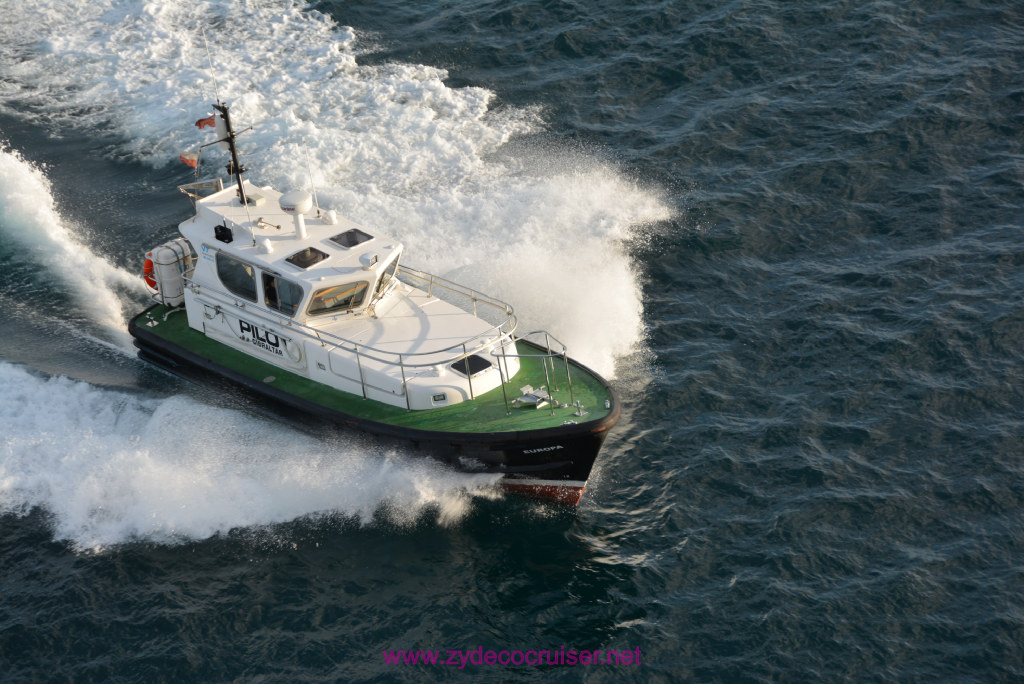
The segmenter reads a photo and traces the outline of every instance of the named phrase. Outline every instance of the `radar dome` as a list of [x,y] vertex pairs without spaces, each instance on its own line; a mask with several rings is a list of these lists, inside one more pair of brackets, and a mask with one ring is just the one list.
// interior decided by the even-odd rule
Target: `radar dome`
[[312,208],[313,204],[312,196],[308,192],[300,190],[295,190],[282,194],[279,200],[279,205],[282,211],[291,214],[305,214]]

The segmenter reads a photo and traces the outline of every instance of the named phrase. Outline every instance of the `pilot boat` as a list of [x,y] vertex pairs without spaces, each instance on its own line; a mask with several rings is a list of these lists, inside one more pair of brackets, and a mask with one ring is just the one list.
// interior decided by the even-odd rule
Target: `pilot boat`
[[179,226],[180,234],[146,253],[142,275],[155,303],[131,319],[129,329],[141,358],[180,375],[230,388],[258,406],[309,425],[367,433],[443,461],[458,471],[501,474],[500,485],[511,492],[571,505],[579,502],[603,441],[620,416],[620,402],[607,381],[568,356],[565,346],[545,330],[520,334],[512,305],[404,263],[404,245],[395,238],[320,209],[312,194],[299,190],[282,193],[244,179],[228,106],[217,102],[214,116],[196,123],[215,127],[218,142],[230,153],[229,184],[216,177],[179,187],[194,203],[195,214]]

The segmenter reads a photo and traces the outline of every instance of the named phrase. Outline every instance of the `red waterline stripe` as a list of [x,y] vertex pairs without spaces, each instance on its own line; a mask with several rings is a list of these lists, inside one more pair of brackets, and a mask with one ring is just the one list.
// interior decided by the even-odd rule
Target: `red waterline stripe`
[[508,480],[501,483],[503,488],[528,497],[555,502],[566,505],[577,506],[585,490],[584,483],[577,481],[562,482],[556,481],[528,481]]

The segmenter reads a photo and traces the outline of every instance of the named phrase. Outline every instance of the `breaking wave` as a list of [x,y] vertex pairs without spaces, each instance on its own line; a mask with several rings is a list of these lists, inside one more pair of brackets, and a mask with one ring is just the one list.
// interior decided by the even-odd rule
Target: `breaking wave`
[[[493,93],[478,87],[449,88],[444,70],[420,64],[361,65],[359,35],[316,10],[290,2],[74,0],[57,4],[7,6],[0,22],[0,37],[15,56],[0,64],[0,107],[15,116],[34,118],[48,126],[105,131],[121,139],[120,151],[155,167],[176,162],[179,152],[196,149],[208,137],[190,124],[207,113],[217,94],[232,105],[238,127],[252,126],[240,142],[253,181],[285,188],[308,187],[311,173],[322,204],[406,242],[408,263],[444,274],[457,273],[466,284],[511,300],[527,329],[546,328],[567,343],[572,354],[602,372],[612,374],[616,357],[633,351],[643,340],[643,311],[639,281],[622,246],[637,225],[670,217],[658,194],[623,178],[612,165],[550,149],[539,162],[507,152],[507,142],[543,132],[543,117],[532,108],[492,107]],[[212,78],[203,37],[205,31],[217,75]],[[213,152],[207,170],[219,169],[221,162]]]
[[317,515],[342,516],[367,524],[381,516],[399,526],[417,521],[423,513],[434,514],[442,525],[460,520],[468,511],[474,496],[497,497],[494,475],[468,475],[448,471],[435,464],[354,442],[343,444],[329,443],[241,411],[209,406],[182,395],[159,399],[142,397],[60,377],[41,377],[9,363],[0,363],[0,434],[0,513],[23,514],[36,507],[47,510],[56,538],[70,542],[76,549],[97,551],[131,541],[177,544],[227,533],[236,528],[265,526]]
[[138,277],[109,263],[89,250],[77,237],[77,231],[69,227],[57,210],[48,181],[41,170],[22,159],[16,152],[0,148],[0,230],[7,242],[28,255],[29,260],[42,267],[46,276],[44,285],[68,296],[91,320],[102,328],[106,337],[113,339],[124,348],[130,348],[124,308],[132,299],[131,294],[142,294],[144,289]]

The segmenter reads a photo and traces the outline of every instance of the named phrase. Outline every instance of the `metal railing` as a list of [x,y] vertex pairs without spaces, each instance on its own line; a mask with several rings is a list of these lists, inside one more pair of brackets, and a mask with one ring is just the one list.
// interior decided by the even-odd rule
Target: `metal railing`
[[[483,305],[497,312],[506,318],[514,318],[513,308],[506,302],[438,276],[403,265],[400,265],[396,276],[405,282],[421,289],[425,289],[428,295],[441,297],[437,291],[450,295],[457,295],[467,299],[472,303],[472,315],[479,317],[479,305]],[[423,285],[408,283],[409,280],[417,281]],[[458,306],[458,302],[448,302]]]
[[[533,342],[528,339],[532,336],[544,335],[544,345],[534,342],[534,344],[545,349],[546,353],[525,354],[521,353],[509,354],[505,353],[499,354],[492,350],[490,355],[506,362],[506,372],[502,376],[502,386],[506,409],[506,415],[511,415],[511,408],[505,388],[506,382],[512,382],[510,377],[506,379],[507,371],[507,358],[540,358],[545,374],[546,386],[551,397],[551,415],[555,414],[556,401],[553,393],[558,391],[555,369],[555,358],[560,358],[564,361],[566,378],[570,400],[568,405],[578,408],[576,415],[583,415],[583,407],[577,405],[574,394],[566,346],[547,332],[543,330],[529,332],[518,339]],[[551,341],[561,348],[560,351],[553,351]],[[502,365],[499,363],[499,372]]]
[[183,185],[178,187],[179,191],[188,196],[195,209],[196,207],[196,202],[206,197],[221,191],[224,189],[223,182],[220,178],[214,178]]
[[[513,308],[507,303],[435,275],[400,265],[396,277],[424,282],[429,295],[436,296],[436,290],[468,298],[473,302],[473,312],[477,317],[480,305],[501,314],[501,320],[486,330],[459,342],[427,351],[408,353],[395,352],[366,345],[294,320],[288,316],[212,286],[197,283],[191,278],[193,270],[182,275],[193,294],[210,293],[227,305],[247,311],[253,311],[283,327],[298,331],[309,338],[316,339],[328,352],[341,351],[352,355],[359,371],[359,383],[365,400],[368,388],[388,391],[367,382],[363,366],[367,360],[398,368],[402,379],[401,389],[406,401],[407,409],[412,410],[408,389],[408,374],[418,369],[455,364],[485,350],[504,349],[510,344],[514,345],[517,320]],[[466,375],[471,400],[475,397],[472,375],[467,364]],[[498,363],[503,389],[509,372],[506,360],[504,371]],[[331,372],[346,380],[357,381],[338,372],[332,367]],[[268,331],[278,335],[274,329]]]

